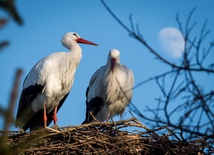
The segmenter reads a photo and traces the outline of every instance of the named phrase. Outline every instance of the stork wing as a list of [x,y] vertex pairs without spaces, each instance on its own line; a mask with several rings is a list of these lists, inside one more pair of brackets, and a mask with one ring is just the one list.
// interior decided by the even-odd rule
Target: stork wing
[[103,106],[104,102],[101,96],[102,96],[101,93],[102,93],[100,89],[101,85],[100,78],[101,80],[103,75],[106,67],[104,66],[103,66],[97,70],[92,76],[90,80],[89,86],[87,87],[86,94],[86,116],[85,120],[82,124],[88,123],[92,121],[93,119],[94,118],[90,115],[96,116],[96,114],[100,111]]
[[[26,77],[23,83],[23,89],[21,93],[21,97],[20,97],[18,109],[16,117],[16,126],[20,126],[20,124],[24,124],[28,123],[25,121],[29,119],[24,120],[20,120],[21,115],[27,118],[32,116],[26,116],[21,114],[25,111],[25,110],[30,104],[37,96],[39,94],[42,92],[45,86],[44,81],[45,80],[41,79],[40,72],[43,66],[42,64],[43,64],[44,59],[42,59],[34,66]],[[46,78],[45,76],[44,78]],[[22,125],[21,126],[22,128]]]
[[[18,119],[23,110],[28,106],[33,99],[35,99],[39,92],[40,93],[41,93],[44,87],[45,86],[39,85],[35,84],[37,85],[30,86],[22,90],[21,96],[19,102],[18,110],[17,112],[16,119]],[[18,125],[17,123],[19,122],[16,122],[16,126]]]
[[[94,116],[96,116],[96,114],[100,111],[103,106],[104,103],[102,98],[100,97],[94,97],[96,98],[92,98],[89,102],[86,100],[86,116],[85,120],[82,124],[88,123],[92,121],[93,119],[94,118],[90,115],[92,114]],[[89,91],[89,87],[88,86],[87,91]]]

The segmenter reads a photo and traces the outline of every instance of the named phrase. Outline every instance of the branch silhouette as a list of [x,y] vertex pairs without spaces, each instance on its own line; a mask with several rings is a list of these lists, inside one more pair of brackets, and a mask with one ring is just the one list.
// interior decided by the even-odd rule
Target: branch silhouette
[[[186,139],[192,139],[198,136],[213,137],[214,129],[214,112],[213,108],[214,102],[214,90],[206,88],[197,77],[198,74],[206,77],[210,76],[214,77],[214,62],[209,62],[208,59],[213,51],[214,41],[211,41],[209,45],[204,45],[207,38],[211,31],[207,29],[207,21],[206,19],[200,31],[199,36],[192,37],[197,24],[198,23],[192,20],[196,8],[193,8],[190,12],[185,23],[183,24],[180,19],[179,14],[177,14],[175,19],[182,34],[185,44],[184,52],[180,64],[176,64],[168,60],[159,54],[145,39],[139,29],[139,25],[134,23],[131,14],[129,18],[130,22],[130,27],[124,24],[110,8],[104,0],[100,0],[105,8],[118,23],[123,28],[127,31],[130,36],[138,41],[147,48],[150,53],[154,55],[156,59],[170,68],[163,73],[149,78],[137,84],[133,89],[135,89],[149,82],[155,82],[160,90],[160,96],[156,97],[157,105],[157,109],[152,109],[146,106],[146,111],[154,116],[152,117],[145,116],[147,114],[140,112],[132,102],[129,108],[141,118],[153,127],[160,127],[164,125],[175,129],[179,129],[181,133],[185,133]],[[172,118],[179,115],[178,121],[174,122]]]

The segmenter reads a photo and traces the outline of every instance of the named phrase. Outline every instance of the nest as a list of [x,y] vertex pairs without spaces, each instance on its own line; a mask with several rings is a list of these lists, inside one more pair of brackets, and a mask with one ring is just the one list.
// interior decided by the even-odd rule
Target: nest
[[[214,151],[213,146],[211,146],[207,139],[203,139],[203,138],[192,141],[186,141],[182,139],[175,133],[166,127],[159,128],[154,130],[148,128],[142,124],[135,118],[130,119],[116,122],[94,122],[89,124],[85,124],[80,126],[73,126],[60,128],[60,130],[55,132],[50,130],[41,130],[32,132],[28,132],[16,134],[9,136],[7,146],[4,150],[4,154],[8,149],[11,154],[41,154],[45,155],[50,154],[86,154],[137,154],[150,155],[157,154],[172,155],[188,154],[192,155],[197,154],[210,154]],[[163,130],[168,131],[167,134],[157,134]],[[133,131],[128,131],[130,129]]]

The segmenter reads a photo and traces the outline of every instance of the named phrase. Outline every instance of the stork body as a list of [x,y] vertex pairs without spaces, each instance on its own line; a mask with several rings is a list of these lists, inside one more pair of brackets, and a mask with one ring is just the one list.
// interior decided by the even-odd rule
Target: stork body
[[84,122],[82,123],[88,123],[93,121],[93,117],[90,115],[93,114],[98,121],[107,121],[111,118],[116,115],[120,115],[120,117],[121,117],[124,111],[129,104],[132,98],[132,90],[134,83],[134,79],[133,72],[124,65],[120,63],[120,53],[117,49],[112,49],[109,53],[108,57],[107,64],[98,69],[93,75],[90,80],[89,85],[86,92],[86,117]]
[[74,81],[74,76],[79,63],[82,57],[82,52],[81,48],[77,43],[84,43],[86,44],[97,45],[93,43],[83,39],[77,34],[73,32],[68,32],[62,39],[62,43],[65,47],[69,49],[69,52],[60,52],[54,53],[46,57],[41,60],[34,66],[26,77],[23,84],[23,88],[20,99],[16,119],[16,126],[22,128],[26,131],[29,127],[31,131],[48,126],[53,119],[56,126],[57,118],[56,114],[58,110],[59,110],[69,93]]

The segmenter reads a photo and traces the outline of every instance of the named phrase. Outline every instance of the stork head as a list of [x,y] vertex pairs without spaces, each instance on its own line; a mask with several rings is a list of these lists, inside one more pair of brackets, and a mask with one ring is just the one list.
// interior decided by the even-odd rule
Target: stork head
[[111,50],[110,50],[108,58],[108,63],[110,63],[111,69],[111,70],[113,73],[116,63],[120,63],[120,53],[117,49],[113,49]]
[[77,33],[73,32],[68,32],[68,33],[64,35],[61,41],[63,45],[64,46],[69,49],[75,44],[78,43],[88,44],[98,46],[98,45],[94,43],[84,39],[80,37]]

